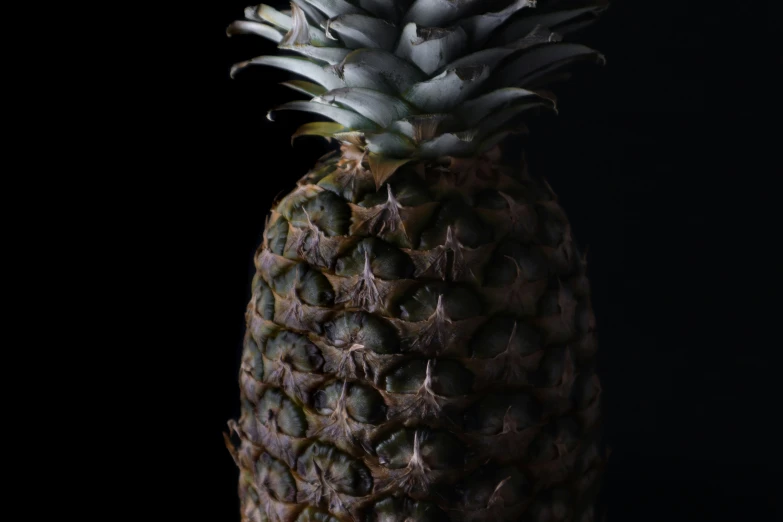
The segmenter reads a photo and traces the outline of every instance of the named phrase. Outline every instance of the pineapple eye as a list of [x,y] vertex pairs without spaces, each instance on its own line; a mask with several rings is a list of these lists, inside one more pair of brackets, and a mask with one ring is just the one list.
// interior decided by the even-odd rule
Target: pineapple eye
[[448,228],[452,227],[456,233],[457,239],[464,247],[474,248],[491,241],[493,237],[493,229],[480,220],[476,212],[465,202],[461,199],[454,199],[443,205],[437,216],[435,225],[422,234],[419,248],[423,250],[433,249],[445,243]]
[[314,406],[320,415],[330,415],[341,408],[353,419],[359,422],[367,424],[377,423],[385,418],[386,406],[380,394],[374,388],[355,383],[345,383],[341,381],[337,381],[318,391],[314,397]]
[[322,480],[328,482],[328,487],[337,492],[357,497],[367,495],[372,489],[373,481],[370,472],[361,460],[355,459],[349,455],[329,445],[319,442],[313,442],[298,456],[296,464],[297,472],[304,480],[313,484],[321,484]]
[[451,285],[439,282],[425,284],[417,289],[400,303],[401,319],[412,322],[418,322],[426,320],[434,314],[437,308],[440,298],[446,314],[451,320],[460,320],[480,316],[482,312],[482,305],[480,297],[471,289],[467,287]]
[[256,466],[256,473],[258,477],[265,477],[262,484],[274,498],[281,502],[294,502],[296,497],[296,484],[287,466],[283,463],[273,458],[269,454],[264,454],[258,462]]
[[500,287],[511,284],[517,280],[518,272],[525,281],[538,281],[548,278],[547,259],[538,246],[526,245],[516,241],[503,241],[494,254],[492,260],[487,266],[492,268],[485,272],[485,284],[492,287]]
[[517,355],[524,356],[529,355],[541,349],[541,345],[539,337],[535,330],[513,316],[494,316],[481,327],[474,335],[470,344],[470,353],[473,358],[482,359],[492,359],[508,350]]
[[386,466],[392,469],[401,469],[411,465],[417,452],[424,464],[431,469],[435,470],[461,466],[465,457],[465,448],[461,441],[447,432],[425,428],[403,428],[394,432],[378,443],[375,447],[378,458],[384,460]]
[[328,389],[326,390],[318,390],[313,397],[314,405],[319,414],[324,415],[329,415],[333,413],[335,409],[331,406],[334,402],[334,398],[330,396]]
[[269,249],[274,253],[278,255],[284,255],[285,251],[285,247],[288,236],[289,225],[287,220],[284,217],[280,216],[275,222],[270,224],[265,231]]
[[508,507],[522,503],[530,497],[530,487],[529,482],[525,475],[515,467],[507,466],[503,467],[487,466],[477,470],[457,488],[461,494],[460,504],[465,508],[472,510],[486,508],[491,498],[502,499],[503,504]]
[[271,428],[274,422],[278,431],[291,436],[297,437],[301,437],[305,435],[307,430],[307,422],[303,411],[280,390],[273,388],[269,388],[264,393],[258,404],[257,413],[260,420],[265,418],[265,424],[267,428]]
[[294,369],[301,372],[318,371],[322,366],[324,361],[319,349],[305,337],[299,334],[285,330],[281,330],[267,340],[264,353],[269,360],[286,362]]
[[467,430],[485,435],[496,435],[504,431],[519,432],[535,425],[540,415],[540,407],[533,397],[524,393],[514,394],[496,394],[488,395],[469,409],[465,415],[465,426]]
[[357,345],[365,349],[378,354],[387,354],[398,353],[400,343],[397,331],[392,325],[380,317],[362,312],[347,312],[337,316],[334,320],[324,324],[324,331],[327,341],[332,345],[347,351]]
[[[473,387],[474,375],[457,362],[445,359],[438,360],[436,364],[430,364],[430,382],[426,383],[435,394],[446,396],[457,396],[469,393]],[[427,372],[428,361],[423,359],[417,359],[404,363],[385,376],[386,390],[393,393],[413,394],[425,389],[425,383],[428,379]]]
[[373,275],[384,280],[393,280],[411,278],[415,270],[411,259],[400,250],[385,242],[376,238],[368,238],[359,242],[347,253],[338,259],[335,265],[335,274],[342,276],[359,276],[363,274],[367,257],[369,259]]

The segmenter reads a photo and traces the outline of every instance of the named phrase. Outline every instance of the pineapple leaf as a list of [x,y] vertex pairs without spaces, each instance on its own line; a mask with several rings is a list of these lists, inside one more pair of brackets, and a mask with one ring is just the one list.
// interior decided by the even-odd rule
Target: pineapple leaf
[[412,160],[412,158],[395,159],[376,154],[370,153],[368,156],[369,165],[376,185],[376,191],[401,167]]
[[343,62],[336,67],[337,73],[344,81],[345,86],[370,88],[389,94],[397,94],[408,89],[418,82],[426,81],[426,75],[415,66],[387,51],[379,49],[359,49],[350,53]]
[[408,137],[416,143],[430,140],[442,133],[451,130],[454,126],[454,117],[450,114],[425,114],[421,115],[414,115],[395,122],[389,126],[390,130],[397,132]]
[[302,55],[318,60],[326,62],[331,65],[336,65],[343,61],[352,50],[341,47],[324,47],[309,45],[281,46],[281,48],[294,51]]
[[471,133],[445,133],[429,141],[425,142],[420,145],[420,155],[424,158],[428,158],[432,159],[445,156],[467,156],[471,154],[475,148],[474,137]]
[[320,136],[329,139],[333,137],[334,135],[348,130],[341,124],[334,122],[313,122],[302,125],[297,130],[291,137],[292,143],[297,138],[301,136]]
[[472,100],[467,101],[457,108],[455,115],[461,119],[467,126],[474,126],[486,115],[491,113],[511,101],[521,98],[528,98],[535,101],[540,105],[550,105],[554,107],[554,101],[543,97],[532,91],[520,88],[511,87],[496,90]]
[[469,36],[471,44],[474,48],[483,45],[495,29],[501,25],[517,12],[526,7],[535,7],[537,1],[533,0],[516,0],[502,10],[497,12],[491,12],[466,18],[458,22]]
[[260,22],[265,22],[273,25],[287,32],[293,28],[293,22],[292,17],[285,14],[265,4],[260,4],[256,6],[247,7],[245,10],[245,17],[249,20]]
[[346,14],[366,14],[363,10],[344,0],[304,0],[308,3],[317,8],[326,15],[331,18]]
[[323,26],[328,18],[317,9],[308,3],[304,0],[292,0],[292,3],[297,5],[306,15],[309,21],[315,26]]
[[422,157],[427,158],[436,158],[446,156],[464,157],[484,152],[490,149],[507,135],[525,128],[524,124],[509,122],[517,115],[539,105],[531,103],[529,104],[522,104],[518,107],[505,110],[501,110],[482,121],[477,126],[461,132],[450,132],[442,134],[429,141],[420,144],[419,150]]
[[493,69],[504,59],[520,51],[538,44],[560,41],[560,36],[554,33],[536,27],[528,34],[522,38],[508,45],[501,47],[494,47],[482,50],[462,57],[444,67],[444,69],[449,69],[459,67],[482,65],[486,65]]
[[470,10],[481,5],[487,0],[416,0],[407,12],[403,20],[406,23],[413,22],[420,26],[431,27],[442,27],[462,17]]
[[362,88],[343,88],[330,91],[320,96],[317,101],[323,101],[327,103],[338,103],[369,119],[383,127],[389,126],[392,122],[405,117],[413,112],[413,108],[399,98],[370,89]]
[[319,96],[327,92],[327,89],[320,85],[305,81],[299,80],[293,80],[291,81],[280,83],[282,85],[304,94],[314,97]]
[[335,43],[329,40],[323,31],[309,24],[305,12],[296,4],[292,4],[292,27],[285,36],[279,47],[283,49],[299,50],[297,48],[303,46],[309,46],[312,40],[323,46],[327,49],[335,46]]
[[280,44],[280,49],[292,49],[296,50],[297,47],[310,45],[311,40],[315,42],[322,47],[335,47],[336,43],[329,39],[322,30],[312,26],[307,20],[307,16],[303,10],[297,4],[291,4],[291,21],[292,25]]
[[529,110],[544,106],[551,105],[543,98],[529,100],[509,107],[503,107],[480,120],[476,126],[477,132],[477,139],[482,140],[494,132],[498,130],[515,117],[520,114]]
[[450,69],[430,80],[416,84],[405,93],[404,98],[424,112],[447,112],[467,98],[479,88],[489,76],[490,68],[485,65],[477,65]]
[[410,0],[404,1],[399,1],[391,2],[387,0],[358,0],[356,3],[362,8],[379,18],[390,21],[395,24],[400,20],[402,14],[401,10],[408,6],[400,4],[409,4]]
[[463,54],[467,41],[467,33],[459,26],[446,29],[420,27],[413,23],[409,23],[405,27],[400,38],[395,54],[415,64],[427,74],[431,74],[459,56]]
[[350,110],[323,103],[318,103],[307,101],[294,101],[283,104],[272,110],[269,114],[282,110],[295,110],[314,113],[329,118],[342,125],[351,129],[358,130],[376,130],[377,126],[370,120]]
[[526,131],[527,127],[523,125],[518,126],[505,129],[491,135],[479,143],[475,149],[475,153],[480,155],[490,150],[503,140],[507,136],[511,134],[518,133]]
[[283,35],[275,28],[266,24],[250,21],[236,21],[229,25],[226,31],[227,36],[231,36],[241,34],[256,34],[277,43],[281,42]]
[[603,56],[595,50],[580,44],[559,42],[535,46],[525,50],[511,60],[494,74],[493,84],[497,86],[520,85],[530,85],[542,77],[578,60],[593,59],[603,60]]
[[276,56],[261,56],[244,62],[241,62],[233,66],[231,70],[231,77],[233,78],[237,72],[251,65],[267,65],[287,70],[303,76],[329,89],[342,87],[343,83],[337,75],[321,66],[307,59],[303,58]]
[[413,156],[416,150],[416,145],[406,137],[394,132],[383,132],[379,133],[369,133],[365,135],[368,150],[372,153],[391,158],[404,158]]
[[492,70],[505,58],[514,53],[514,49],[504,48],[489,48],[462,57],[447,65],[440,70],[435,72],[439,74],[446,70],[464,67],[474,67],[484,65],[488,67]]
[[326,21],[326,34],[330,37],[332,31],[338,34],[347,47],[352,49],[361,48],[379,48],[387,50],[391,50],[397,41],[398,33],[396,26],[384,20],[370,16],[355,14],[349,14],[336,17]]
[[516,40],[528,34],[539,25],[562,34],[566,34],[582,28],[594,22],[601,13],[606,10],[607,5],[600,5],[577,9],[559,11],[526,17],[514,21],[499,31],[492,39],[492,45],[503,45]]
[[525,49],[536,45],[562,41],[562,36],[558,33],[553,32],[539,25],[532,29],[528,34],[521,38],[510,43],[506,47],[516,51]]
[[339,133],[334,136],[337,140],[343,143],[354,145],[358,147],[363,147],[365,143],[364,133],[360,131],[348,131]]
[[310,26],[305,15],[304,11],[295,4],[292,4],[292,27],[288,32],[283,40],[281,47],[284,48],[291,48],[300,45],[309,45],[311,40],[310,33]]

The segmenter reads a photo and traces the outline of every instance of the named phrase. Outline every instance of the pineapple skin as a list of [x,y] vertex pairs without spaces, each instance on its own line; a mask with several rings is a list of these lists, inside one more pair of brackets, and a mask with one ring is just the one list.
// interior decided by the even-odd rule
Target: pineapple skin
[[525,165],[505,167],[496,148],[481,157],[405,165],[378,187],[361,151],[345,144],[341,154],[326,155],[272,210],[258,251],[240,373],[241,417],[229,423],[234,442],[227,442],[240,470],[239,492],[243,522],[518,522],[591,522],[606,460],[600,448],[600,383],[595,371],[596,336],[586,264],[573,239],[569,222],[549,185],[528,175]]

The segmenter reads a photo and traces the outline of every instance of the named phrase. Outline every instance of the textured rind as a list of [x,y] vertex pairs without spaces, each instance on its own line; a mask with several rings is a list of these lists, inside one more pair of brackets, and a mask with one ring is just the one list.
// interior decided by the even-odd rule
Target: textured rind
[[[517,522],[590,521],[604,460],[598,447],[601,387],[594,369],[595,327],[585,263],[572,237],[568,220],[548,186],[528,176],[523,167],[500,167],[496,151],[479,158],[404,165],[377,189],[372,183],[355,184],[355,180],[372,179],[369,162],[348,145],[341,153],[325,158],[273,210],[256,257],[257,272],[247,313],[247,333],[240,375],[242,415],[231,427],[239,442],[234,454],[239,466],[243,521]],[[363,225],[372,209],[382,209],[372,227]]]

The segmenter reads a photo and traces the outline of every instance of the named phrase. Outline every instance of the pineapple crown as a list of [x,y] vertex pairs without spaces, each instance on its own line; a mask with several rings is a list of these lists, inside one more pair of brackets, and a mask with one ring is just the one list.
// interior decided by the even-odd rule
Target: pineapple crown
[[233,22],[226,34],[256,34],[278,43],[278,48],[295,54],[259,57],[233,65],[231,76],[252,65],[265,65],[285,69],[305,78],[283,84],[310,97],[309,101],[293,101],[274,108],[267,117],[280,110],[295,110],[315,113],[333,121],[309,123],[299,128],[293,136],[318,135],[360,148],[376,166],[393,170],[413,158],[429,159],[483,155],[509,134],[522,130],[521,117],[533,108],[555,108],[554,96],[541,89],[577,61],[605,61],[600,53],[583,45],[562,40],[564,35],[592,23],[607,6],[606,0],[349,0],[292,0],[289,10],[281,11],[264,4],[245,9],[246,20]]

